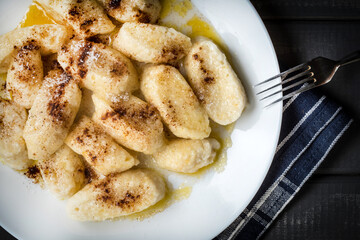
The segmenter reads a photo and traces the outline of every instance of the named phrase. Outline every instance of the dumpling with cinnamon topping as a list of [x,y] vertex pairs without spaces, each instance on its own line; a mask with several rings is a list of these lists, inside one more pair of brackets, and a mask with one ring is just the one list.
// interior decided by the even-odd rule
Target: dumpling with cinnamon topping
[[164,143],[165,138],[163,130],[163,126],[159,114],[155,108],[142,100],[134,96],[123,95],[109,103],[93,95],[92,97],[95,105],[95,112],[92,117],[94,121],[101,125],[107,133],[113,137],[120,144],[130,149],[147,154],[151,154],[157,151]]
[[71,26],[74,29],[76,33],[82,37],[86,37],[91,36],[98,34],[103,34],[108,33],[114,30],[115,26],[112,22],[108,17],[102,7],[94,0],[51,0],[36,0],[54,19],[63,24]]
[[190,52],[186,57],[184,61],[184,65],[188,76],[188,80],[192,88],[200,101],[206,110],[210,118],[218,124],[225,125],[235,122],[241,115],[247,103],[246,94],[241,82],[228,61],[225,55],[211,40],[204,38],[199,38],[194,44]]
[[24,131],[24,137],[28,150],[28,155],[30,159],[39,160],[45,160],[59,148],[63,143],[74,120],[80,105],[81,97],[81,91],[72,77],[68,75],[60,69],[56,69],[49,72],[45,78],[43,84],[36,97],[33,105],[29,112],[28,120],[27,120]]
[[41,175],[44,180],[46,186],[54,195],[60,199],[67,199],[73,195],[82,188],[85,182],[85,167],[81,158],[67,146],[63,145],[53,154],[47,159],[43,161],[38,164],[41,172]]
[[11,61],[7,76],[7,89],[11,94],[14,102],[23,107],[30,109],[35,99],[36,95],[42,84],[43,78],[43,66],[40,51],[40,46],[35,43],[28,42],[15,52],[14,56]]
[[81,190],[68,200],[67,207],[67,213],[72,219],[80,221],[101,221],[127,215],[141,211],[155,204],[163,198],[166,190],[165,183],[162,177],[148,170],[142,169],[136,169],[108,176],[104,178],[93,182],[87,185]]
[[172,133],[178,137],[194,139],[203,139],[209,136],[211,130],[207,113],[203,108],[189,85],[185,79],[177,69],[171,66],[163,65],[156,65],[145,67],[141,77],[141,89],[147,101],[158,109],[162,118]]
[[69,73],[76,78],[80,80],[81,85],[93,91],[94,93],[103,98],[111,97],[111,95],[116,95],[125,92],[131,92],[137,89],[139,85],[137,71],[129,59],[118,51],[103,44],[83,40],[77,41],[77,40],[72,41],[58,53],[58,60],[61,66]]
[[47,24],[43,25],[36,25],[28,27],[22,28],[17,28],[12,31],[0,36],[0,72],[2,73],[7,71],[10,64],[11,54],[17,49],[21,48],[24,44],[29,43],[34,44],[41,47],[39,48],[41,55],[48,55],[55,52],[59,51],[64,42],[70,38],[72,31],[68,28],[64,26],[56,24]]
[[33,161],[29,160],[27,153],[25,142],[23,138],[23,129],[24,129],[27,117],[26,109],[23,108],[12,102],[7,101],[0,98],[0,160],[4,162],[7,165],[16,170],[22,170],[27,168],[32,165]]
[[103,131],[101,127],[85,116],[82,116],[79,120],[72,128],[64,142],[77,153],[82,155],[88,163],[98,171],[104,175],[107,175],[111,173],[121,172],[129,169],[140,162],[132,156],[124,149],[120,146],[107,134]]
[[113,17],[117,20],[121,22],[132,22],[151,23],[155,23],[158,19],[160,15],[161,7],[159,0],[99,0],[99,1],[105,9],[108,14]]
[[142,62],[151,63],[173,63],[181,59],[186,56],[192,46],[190,38],[183,34],[171,28],[155,25],[142,23],[128,22],[123,24],[113,42],[113,47],[132,59]]

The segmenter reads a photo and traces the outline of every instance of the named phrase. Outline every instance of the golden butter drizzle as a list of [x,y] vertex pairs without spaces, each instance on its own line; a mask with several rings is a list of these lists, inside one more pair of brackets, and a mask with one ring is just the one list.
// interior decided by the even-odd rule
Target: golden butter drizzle
[[225,170],[225,168],[227,161],[227,149],[231,147],[232,146],[231,135],[235,125],[234,123],[226,126],[223,126],[211,121],[211,127],[212,131],[210,135],[210,138],[214,138],[215,139],[219,142],[221,146],[219,150],[217,150],[217,153],[213,163],[209,165],[202,168],[196,172],[194,173],[187,173],[186,175],[195,177],[199,178],[203,175],[209,171],[214,169],[217,173],[219,173]]
[[54,24],[55,22],[42,8],[40,5],[35,2],[33,2],[29,7],[22,21],[20,22],[19,27],[24,28],[22,27],[27,27],[35,25]]
[[162,6],[162,10],[160,16],[159,24],[164,26],[171,27],[185,34],[194,39],[194,38],[202,36],[210,39],[226,52],[228,50],[226,45],[221,38],[214,28],[201,14],[197,9],[193,7],[191,1],[187,0],[161,0]]

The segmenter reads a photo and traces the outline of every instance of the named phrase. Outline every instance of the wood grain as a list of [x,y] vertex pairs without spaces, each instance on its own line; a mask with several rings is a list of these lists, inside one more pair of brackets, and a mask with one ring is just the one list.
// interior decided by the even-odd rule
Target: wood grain
[[[359,149],[360,143],[360,125],[358,120],[355,120],[352,125],[335,146],[329,154],[326,159],[315,173],[315,175],[360,175],[360,158],[359,160],[360,153]],[[360,189],[358,189],[356,193],[360,194]],[[360,225],[360,218],[359,220],[358,220]],[[359,103],[360,101],[356,101]]]
[[318,176],[310,179],[286,209],[273,224],[268,231],[263,237],[264,240],[273,239],[282,240],[292,240],[303,239],[312,240],[325,239],[329,240],[348,239],[348,240],[357,239],[360,235],[360,228],[359,224],[360,214],[360,197],[359,193],[360,185],[360,176]]
[[[325,239],[359,239],[360,233],[360,147],[360,70],[360,62],[340,69],[332,82],[317,90],[338,103],[350,114],[354,117],[354,123],[339,141],[313,176],[304,186],[264,235],[262,239]],[[335,60],[353,51],[360,49],[360,0],[322,0],[318,1],[308,0],[253,0],[252,2],[262,18],[272,39],[282,71],[318,56],[324,56]]]
[[[264,21],[273,42],[280,66],[282,71],[318,56],[323,56],[334,60],[339,59],[347,54],[360,48],[360,22],[338,22],[318,21],[314,22],[304,21]],[[360,61],[351,65],[346,66],[338,71],[333,80],[328,84],[323,87],[317,89],[317,91],[324,94],[344,107],[356,121],[345,136],[335,147],[319,170],[315,174],[351,174],[360,173],[360,166],[359,162],[360,150],[360,127],[359,123],[360,117],[360,94],[358,94],[360,89]]]
[[273,0],[269,1],[263,0],[252,0],[253,5],[254,5],[261,16],[264,20],[275,19],[283,19],[291,20],[295,19],[308,20],[335,20],[339,21],[344,20],[360,20],[360,1],[356,0],[286,0]]

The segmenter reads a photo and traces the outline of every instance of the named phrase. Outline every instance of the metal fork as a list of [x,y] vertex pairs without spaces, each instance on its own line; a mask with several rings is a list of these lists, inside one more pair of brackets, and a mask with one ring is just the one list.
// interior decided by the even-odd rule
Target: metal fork
[[[289,98],[295,95],[325,84],[330,82],[336,72],[340,67],[360,60],[360,50],[345,57],[338,61],[331,60],[327,58],[321,57],[317,57],[306,63],[301,64],[285,71],[253,86],[254,88],[258,89],[262,86],[269,84],[276,79],[280,77],[281,81],[280,83],[273,84],[262,91],[261,89],[255,94],[261,97],[260,101],[263,101],[278,94],[287,92],[285,95],[279,98],[264,107],[266,107]],[[281,89],[273,92],[279,86],[281,86]],[[295,87],[301,85],[304,84],[302,87],[298,88]]]

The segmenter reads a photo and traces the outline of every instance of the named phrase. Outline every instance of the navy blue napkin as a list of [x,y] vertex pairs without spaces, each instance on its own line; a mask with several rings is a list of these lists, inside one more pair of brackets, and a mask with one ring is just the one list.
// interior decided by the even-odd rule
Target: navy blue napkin
[[258,239],[266,230],[278,215],[292,199],[302,186],[318,167],[338,140],[350,125],[352,120],[343,110],[342,108],[327,98],[313,91],[310,91],[297,95],[284,102],[283,111],[283,120],[277,149],[272,164],[266,177],[260,188],[250,203],[235,221],[214,239],[220,240],[241,239]]

